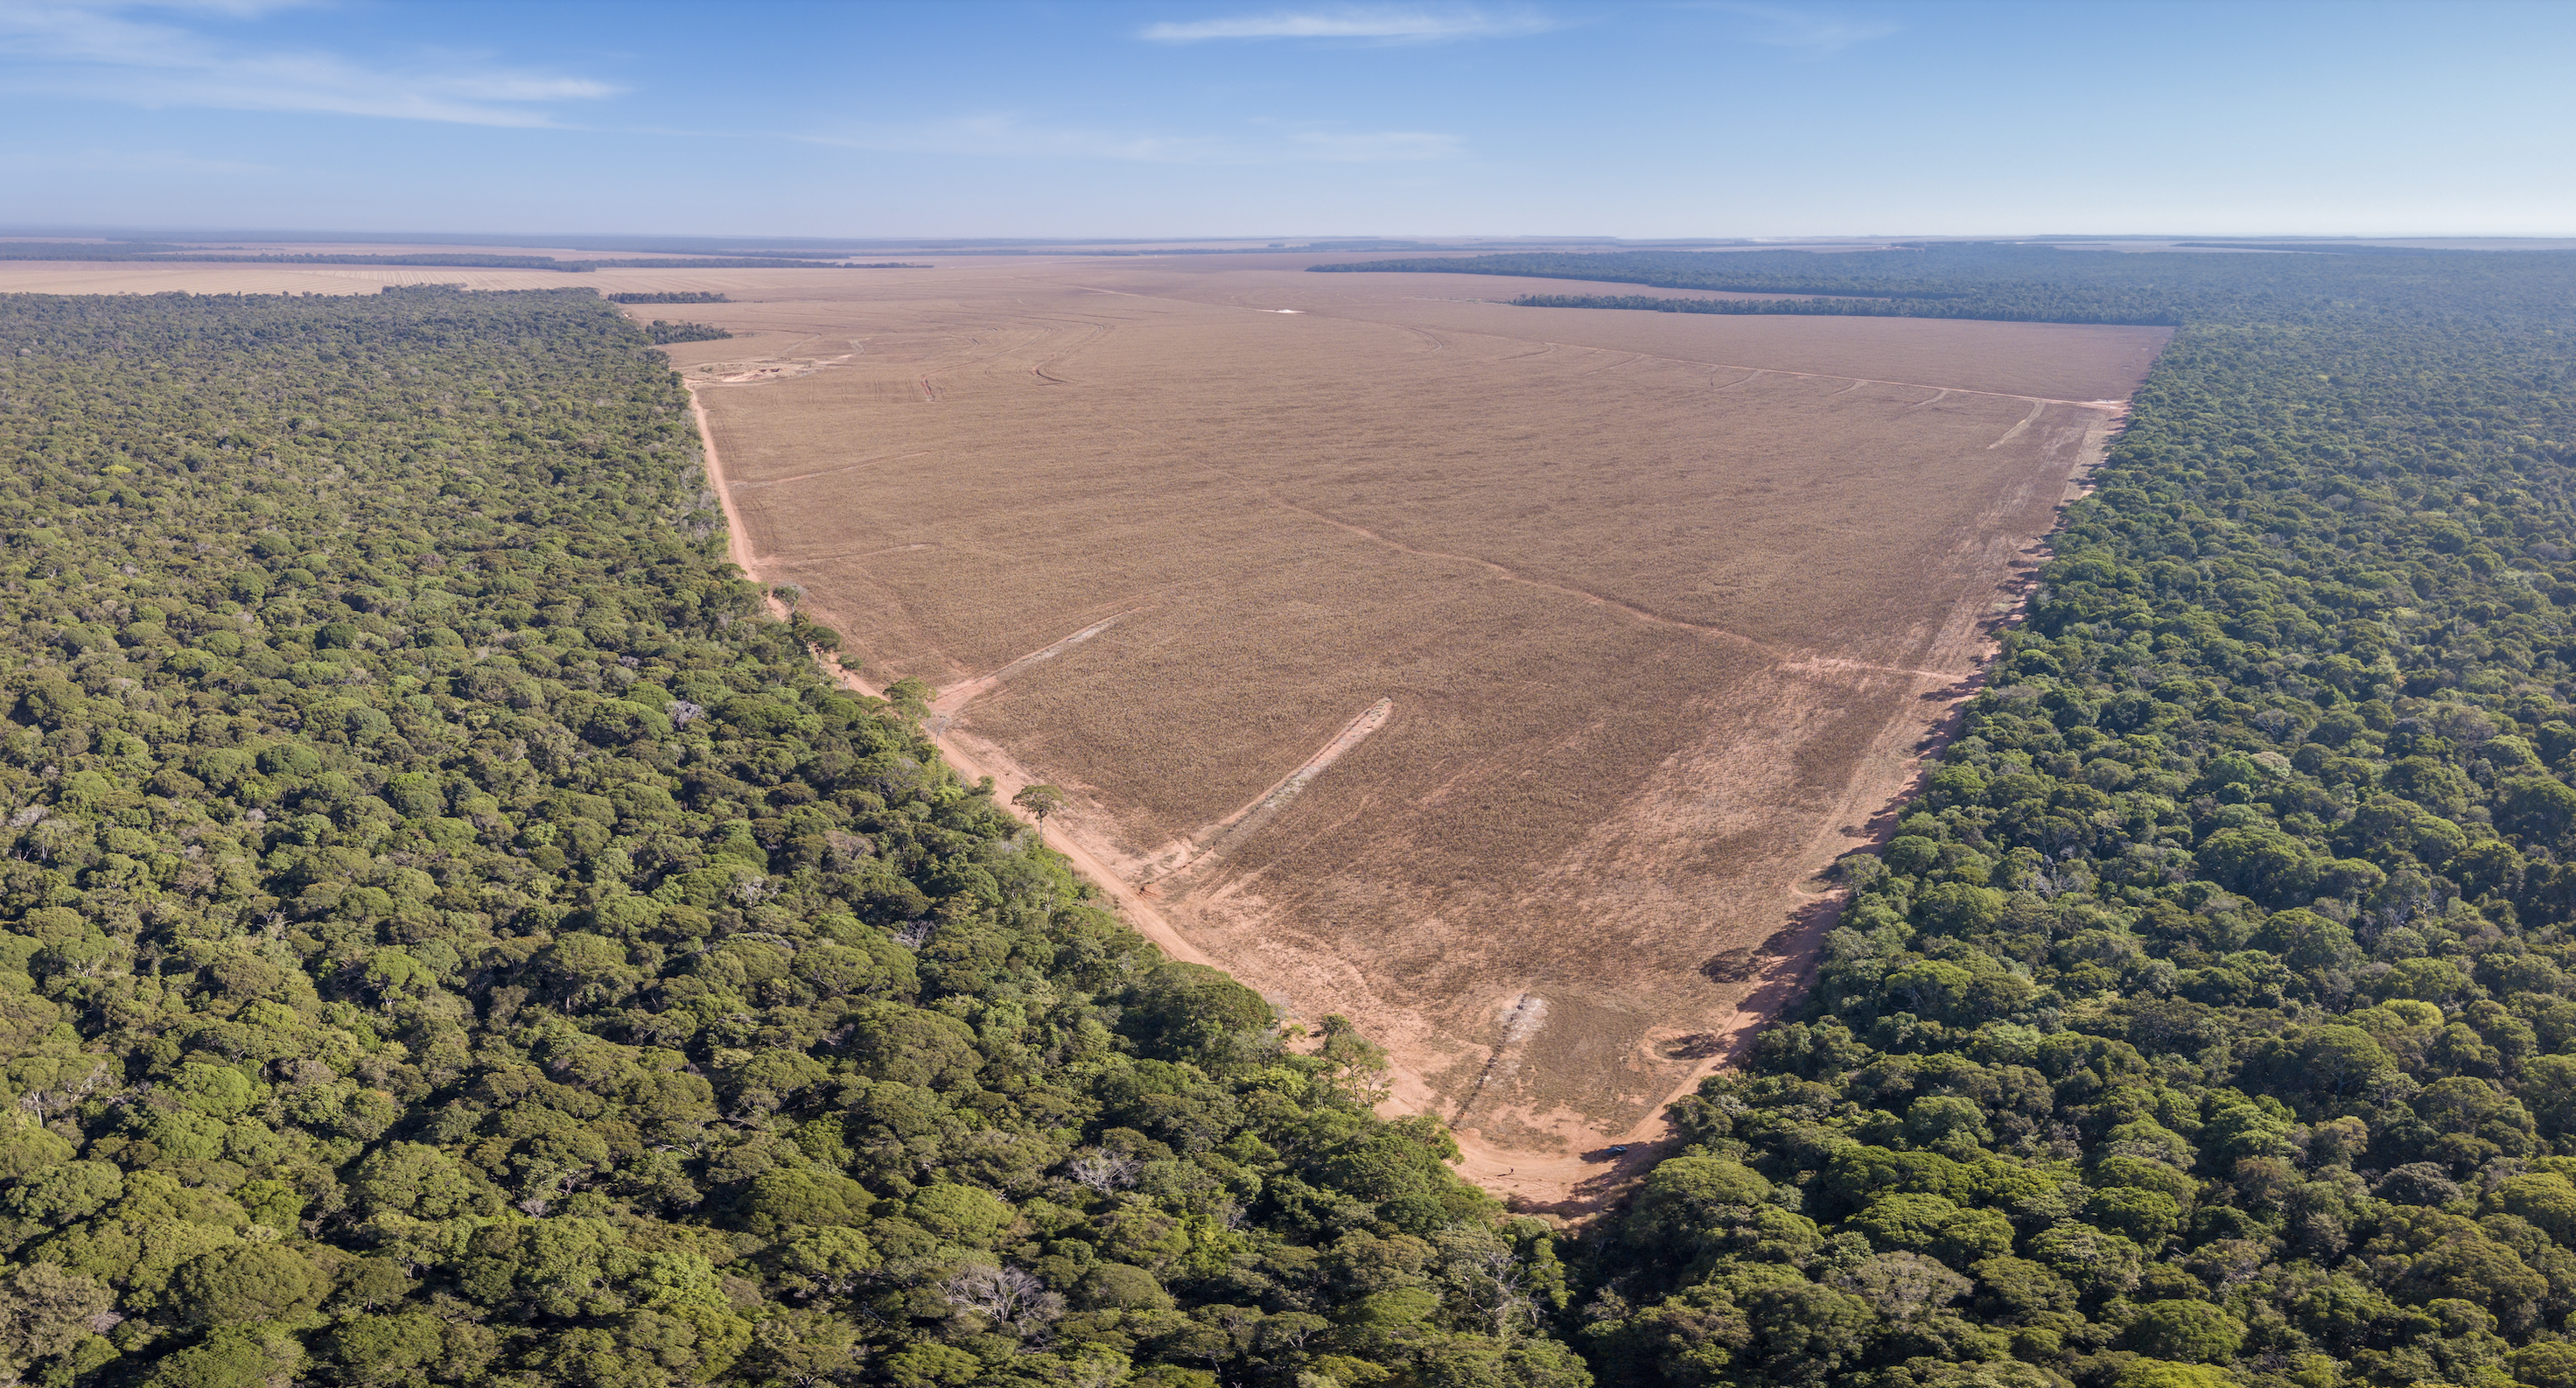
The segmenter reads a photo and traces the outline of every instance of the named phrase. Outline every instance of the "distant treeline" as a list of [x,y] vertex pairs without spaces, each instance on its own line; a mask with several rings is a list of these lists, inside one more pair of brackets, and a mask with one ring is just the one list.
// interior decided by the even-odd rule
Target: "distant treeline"
[[[1322,242],[1296,245],[1189,247],[1163,247],[1153,246],[1131,249],[1100,249],[1071,252],[1077,255],[1114,258],[1183,255],[1221,255],[1260,254],[1272,251],[1351,252],[1397,250],[1436,249],[1436,244],[1416,241],[1368,241],[1345,243]],[[1342,266],[1326,267],[1318,266],[1311,269],[1344,269],[1377,267]]]
[[2253,251],[2288,252],[2339,255],[2468,255],[2482,253],[2468,250],[2432,250],[2419,247],[2300,241],[2187,241],[2175,243],[2178,248]]
[[140,242],[103,243],[95,242],[0,242],[0,260],[123,260],[147,258],[156,253],[182,252],[187,248],[175,244]]
[[712,325],[690,321],[675,321],[655,319],[648,325],[647,332],[651,341],[658,345],[686,342],[729,339],[735,335],[728,331]]
[[557,261],[551,268],[576,271],[604,268],[695,269],[786,268],[875,268],[862,266],[855,267],[827,261],[775,258],[708,258],[702,259],[645,258],[587,261]]
[[605,296],[611,302],[622,304],[691,304],[732,302],[726,294],[706,291],[668,291],[664,292],[632,292],[610,293]]
[[[579,273],[605,268],[716,269],[761,268],[844,268],[836,262],[760,255],[723,257],[566,260],[553,257],[462,252],[364,254],[350,253],[272,253],[238,254],[205,251],[168,243],[134,242],[0,242],[0,260],[69,260],[125,262],[258,263],[457,267],[527,269]],[[894,268],[882,265],[854,268]]]
[[1890,300],[1843,298],[1792,300],[1768,299],[1680,299],[1641,295],[1523,295],[1507,301],[1514,306],[1631,309],[1673,313],[1736,314],[1777,314],[1785,312],[1863,316],[1987,316],[1907,312],[1893,306]]
[[1810,251],[1535,253],[1312,266],[1313,271],[1489,274],[1603,281],[1729,292],[1830,297],[1751,302],[1674,302],[1642,297],[1528,296],[1516,302],[1541,306],[1651,308],[1670,312],[1890,316],[2171,326],[2224,319],[2304,319],[2327,309],[2421,310],[2425,286],[2438,277],[2445,311],[2512,313],[2535,285],[2562,296],[2576,285],[2576,256],[2555,252],[2517,254],[2397,251],[2367,255],[2319,254],[2243,255],[2089,251],[2000,243],[1944,243],[1825,254]]

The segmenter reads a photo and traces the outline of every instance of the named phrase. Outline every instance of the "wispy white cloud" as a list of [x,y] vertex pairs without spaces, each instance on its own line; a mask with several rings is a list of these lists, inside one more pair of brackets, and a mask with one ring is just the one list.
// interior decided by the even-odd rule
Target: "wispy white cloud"
[[285,171],[272,164],[204,158],[171,151],[142,151],[93,148],[0,149],[0,170],[25,173],[71,171],[83,173],[116,172],[166,177],[263,177],[279,175]]
[[818,144],[886,152],[940,154],[960,157],[1077,160],[1170,164],[1229,165],[1404,162],[1443,158],[1460,152],[1464,143],[1454,134],[1417,131],[1352,131],[1323,126],[1253,121],[1248,134],[1167,134],[1156,132],[1119,132],[1031,122],[1014,113],[987,113],[942,121],[898,126],[858,127],[834,133],[804,133],[794,138]]
[[621,89],[592,79],[495,65],[474,55],[427,54],[404,66],[367,63],[319,50],[267,48],[228,43],[170,19],[195,15],[244,21],[296,5],[278,0],[188,0],[152,5],[105,0],[0,0],[0,88],[25,93],[106,100],[153,108],[189,107],[350,115],[493,126],[541,126],[555,123],[549,105],[610,97]]
[[1731,14],[1751,22],[1743,36],[1755,43],[1827,53],[1901,32],[1902,26],[1893,20],[1853,18],[1794,8],[1729,0],[1702,0],[1687,7]]
[[1310,130],[1291,133],[1284,143],[1291,157],[1321,162],[1345,162],[1352,163],[1432,160],[1459,154],[1464,144],[1459,137],[1448,133],[1397,131],[1375,132],[1347,132],[1323,130]]
[[1169,43],[1259,39],[1348,39],[1411,43],[1526,36],[1558,27],[1545,16],[1529,10],[1495,13],[1473,8],[1339,7],[1153,24],[1138,32],[1141,39]]
[[911,153],[974,157],[1084,159],[1158,163],[1208,163],[1221,149],[1213,137],[1111,132],[1028,122],[1016,114],[996,112],[910,124],[854,126],[835,132],[801,132],[791,138],[822,145],[894,153]]

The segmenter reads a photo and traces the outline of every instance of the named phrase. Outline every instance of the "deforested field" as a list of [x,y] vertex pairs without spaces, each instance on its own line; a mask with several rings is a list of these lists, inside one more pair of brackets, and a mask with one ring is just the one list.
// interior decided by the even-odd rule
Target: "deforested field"
[[1131,904],[1304,1020],[1345,1012],[1395,1052],[1400,1104],[1454,1122],[1484,1180],[1554,1192],[1722,1055],[1746,1008],[1792,985],[1821,922],[1816,872],[1868,836],[2034,560],[2034,545],[2167,335],[2160,329],[1848,318],[1735,318],[1516,308],[1495,301],[1554,283],[1429,275],[1305,276],[1312,256],[987,262],[883,279],[822,272],[600,272],[599,288],[724,288],[736,301],[687,311],[744,336],[672,348],[706,409],[757,574],[793,586],[879,683],[911,676],[941,691],[933,721],[968,768],[1065,786],[1074,804],[1048,828],[1134,891]]

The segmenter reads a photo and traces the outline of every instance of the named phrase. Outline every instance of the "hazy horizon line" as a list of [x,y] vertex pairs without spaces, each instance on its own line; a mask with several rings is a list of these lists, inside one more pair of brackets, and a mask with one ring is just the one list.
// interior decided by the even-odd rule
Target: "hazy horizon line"
[[541,240],[662,241],[852,247],[1116,245],[1303,242],[1283,249],[1322,249],[1329,242],[1566,242],[1672,246],[1716,245],[1743,246],[1922,241],[2007,242],[2120,241],[2167,242],[2229,240],[2292,243],[2474,241],[2576,243],[2576,229],[2559,236],[2470,231],[2354,232],[2332,233],[2219,231],[1867,232],[1787,234],[1712,233],[1693,236],[1630,236],[1607,233],[1367,232],[996,235],[948,234],[854,236],[822,233],[656,232],[556,229],[519,231],[241,227],[170,225],[24,222],[0,225],[0,241],[54,239],[115,241],[127,239],[301,241],[446,241],[524,246]]

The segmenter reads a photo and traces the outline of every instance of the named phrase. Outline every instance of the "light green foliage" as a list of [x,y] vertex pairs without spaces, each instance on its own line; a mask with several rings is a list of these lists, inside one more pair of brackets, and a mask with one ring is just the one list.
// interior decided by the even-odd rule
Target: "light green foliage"
[[2142,1308],[2127,1329],[2127,1338],[2134,1347],[2156,1358],[2195,1363],[2232,1360],[2242,1345],[2246,1331],[2245,1324],[2209,1302],[2194,1300],[2155,1301]]
[[329,1280],[303,1254],[292,1248],[268,1243],[234,1244],[194,1258],[181,1267],[172,1288],[177,1304],[201,1323],[211,1325],[294,1320],[317,1307],[329,1290]]
[[93,1337],[98,1318],[112,1310],[114,1293],[95,1280],[42,1262],[23,1266],[0,1281],[0,1358],[13,1374],[26,1374],[36,1362],[75,1356]]

